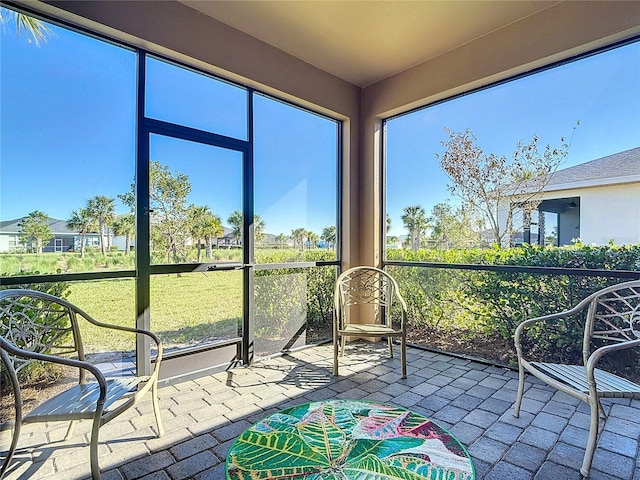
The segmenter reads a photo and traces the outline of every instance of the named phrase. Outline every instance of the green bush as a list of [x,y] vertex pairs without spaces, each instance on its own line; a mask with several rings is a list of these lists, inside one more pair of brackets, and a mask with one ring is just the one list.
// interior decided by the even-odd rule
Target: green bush
[[[408,304],[411,325],[431,329],[452,329],[487,333],[511,339],[518,324],[525,319],[569,309],[592,292],[622,281],[616,278],[570,275],[500,272],[476,270],[393,266],[388,268],[398,281],[403,295]],[[500,265],[618,270],[640,270],[640,245],[624,246],[592,246],[578,243],[568,247],[543,247],[526,245],[509,249],[479,249],[442,251],[430,250],[393,250],[389,252],[389,260],[460,264]],[[578,316],[552,326],[541,326],[531,329],[526,341],[527,346],[558,361],[580,361],[581,353],[583,317]]]
[[[272,337],[280,337],[288,331],[290,320],[299,312],[306,312],[307,340],[313,341],[330,338],[333,309],[333,292],[336,276],[336,268],[332,266],[300,269],[296,268],[284,268],[256,271],[256,280],[254,284],[256,301],[256,324],[261,326],[261,330],[255,332],[257,336]],[[284,263],[292,261],[294,255],[298,261],[310,262],[334,260],[335,252],[319,249],[313,249],[302,252],[290,250],[261,252],[259,263]],[[306,305],[299,304],[301,297],[306,299]]]

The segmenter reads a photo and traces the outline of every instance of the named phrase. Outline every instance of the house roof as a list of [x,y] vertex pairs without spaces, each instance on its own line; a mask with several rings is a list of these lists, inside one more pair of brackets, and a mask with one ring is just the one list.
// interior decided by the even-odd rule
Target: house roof
[[[640,182],[640,146],[631,149],[613,154],[564,169],[558,170],[550,175],[550,178],[541,192],[550,192],[583,188],[589,188]],[[534,179],[523,183],[517,186],[516,196],[522,193],[536,191],[539,187],[540,183]]]
[[[68,229],[66,220],[61,220],[49,217],[47,219],[47,224],[54,234],[74,234],[78,232]],[[2,221],[0,221],[0,233],[19,233],[21,229],[18,224],[26,217],[22,217],[17,219]]]
[[629,181],[640,181],[640,147],[634,148],[554,172],[545,190],[547,190],[560,185],[565,186],[573,184],[578,184],[593,183],[591,186],[618,183],[626,183]]

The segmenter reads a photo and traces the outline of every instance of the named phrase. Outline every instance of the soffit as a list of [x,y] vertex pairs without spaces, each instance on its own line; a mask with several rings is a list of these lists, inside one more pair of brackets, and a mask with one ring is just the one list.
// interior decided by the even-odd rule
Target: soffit
[[558,3],[557,1],[362,1],[288,1],[254,0],[234,1],[179,0],[184,4],[355,85],[364,87],[449,51]]

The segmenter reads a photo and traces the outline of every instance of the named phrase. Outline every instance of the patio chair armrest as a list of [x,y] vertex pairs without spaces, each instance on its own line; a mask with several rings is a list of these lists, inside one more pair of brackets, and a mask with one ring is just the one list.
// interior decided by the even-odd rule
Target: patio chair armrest
[[611,344],[600,347],[591,353],[586,363],[587,379],[591,382],[595,382],[594,372],[597,364],[602,357],[613,352],[636,347],[640,346],[640,338],[635,340],[631,340],[614,344]]
[[77,314],[92,324],[99,327],[131,333],[142,334],[148,336],[155,342],[157,349],[157,355],[156,364],[161,361],[163,354],[163,345],[161,339],[154,333],[148,330],[107,323],[97,320],[81,309],[72,305],[73,308]]
[[522,357],[521,337],[527,327],[535,323],[555,321],[574,314],[578,312],[584,308],[586,304],[585,302],[581,302],[577,305],[569,310],[532,318],[522,321],[517,327],[514,333],[514,342],[518,357]]
[[548,322],[554,320],[560,319],[574,312],[570,311],[565,311],[542,316],[530,318],[523,321],[518,325],[515,331],[514,336],[515,341],[518,342],[525,329],[529,326],[535,323]]
[[163,345],[161,340],[155,333],[148,330],[106,323],[91,319],[90,321],[95,325],[104,328],[116,330],[130,333],[141,334],[147,336],[152,339],[155,343],[157,348],[157,356],[156,363],[159,363],[161,361],[163,354]]
[[62,357],[38,352],[34,352],[17,347],[8,342],[0,338],[0,346],[5,350],[11,354],[19,357],[63,365],[71,367],[83,369],[90,372],[96,379],[100,387],[100,394],[99,401],[104,402],[106,398],[107,382],[105,377],[98,367],[88,362],[75,359]]
[[[519,324],[514,334],[514,339],[517,349],[520,344],[520,338],[525,328],[532,323],[549,321],[558,319],[578,313],[580,311],[589,305],[596,296],[602,293],[599,291],[593,293],[582,300],[571,309],[560,312],[528,319]],[[610,288],[616,288],[615,287],[608,287]]]

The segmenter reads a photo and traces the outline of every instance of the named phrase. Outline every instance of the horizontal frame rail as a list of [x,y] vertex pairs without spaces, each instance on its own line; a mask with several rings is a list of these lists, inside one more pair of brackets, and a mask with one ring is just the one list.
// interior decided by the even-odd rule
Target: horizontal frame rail
[[456,264],[424,262],[384,261],[383,266],[395,266],[433,268],[464,270],[488,271],[514,273],[524,273],[554,275],[588,276],[633,279],[640,279],[640,271],[620,270],[595,269],[575,268],[525,266],[503,265],[467,264]]

